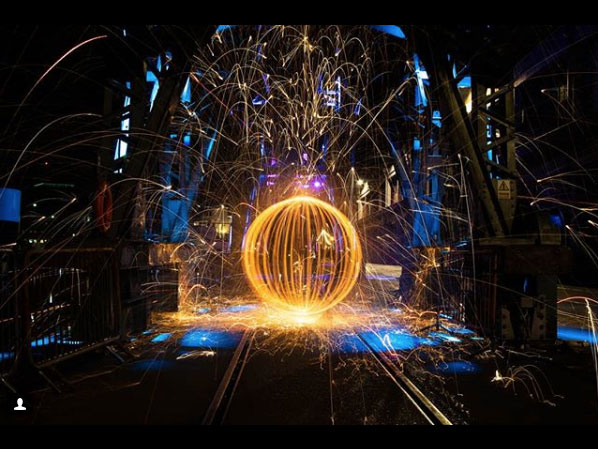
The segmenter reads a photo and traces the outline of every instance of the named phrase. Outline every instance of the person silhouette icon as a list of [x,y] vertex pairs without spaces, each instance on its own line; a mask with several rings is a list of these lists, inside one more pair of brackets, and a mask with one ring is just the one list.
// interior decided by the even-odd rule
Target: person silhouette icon
[[24,402],[22,398],[18,398],[17,401],[17,407],[14,407],[14,410],[18,410],[18,411],[22,410],[26,410],[25,406],[24,408],[23,406],[23,402]]

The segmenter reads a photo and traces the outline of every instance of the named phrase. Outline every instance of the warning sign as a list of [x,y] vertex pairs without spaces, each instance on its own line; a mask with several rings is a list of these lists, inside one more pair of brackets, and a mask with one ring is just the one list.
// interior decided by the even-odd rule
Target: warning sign
[[510,199],[512,198],[511,193],[511,181],[509,180],[497,180],[497,193],[498,199]]

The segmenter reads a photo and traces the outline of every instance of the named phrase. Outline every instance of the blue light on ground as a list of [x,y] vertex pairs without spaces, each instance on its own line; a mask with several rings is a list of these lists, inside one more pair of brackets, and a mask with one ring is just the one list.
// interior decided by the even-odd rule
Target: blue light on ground
[[372,331],[368,331],[360,333],[363,339],[376,351],[385,351],[392,350],[396,351],[411,350],[421,346],[432,346],[439,343],[427,338],[419,337],[409,333],[403,329],[388,329],[386,330],[381,330],[376,332]]
[[172,335],[172,333],[161,333],[154,337],[151,341],[155,343],[163,342],[168,340]]
[[441,326],[441,327],[451,333],[453,333],[463,335],[470,335],[474,333],[473,331],[464,327],[448,327],[444,325]]
[[210,349],[213,348],[235,348],[241,339],[241,333],[237,332],[231,332],[220,330],[194,329],[187,332],[183,337],[181,341],[181,346],[185,347],[204,348]]
[[461,360],[455,360],[453,361],[445,362],[441,362],[437,365],[430,368],[433,372],[440,374],[473,374],[478,373],[480,369],[479,365],[469,361]]
[[344,354],[357,354],[367,352],[367,348],[361,340],[358,335],[354,334],[344,334],[338,336],[335,347],[336,348],[336,352]]
[[133,363],[130,367],[132,370],[151,371],[158,371],[164,368],[169,368],[173,366],[174,362],[168,360],[148,359],[149,360],[144,360]]
[[[444,332],[430,332],[427,337],[422,337],[412,334],[403,328],[398,327],[396,328],[388,328],[376,330],[363,331],[358,334],[343,334],[335,336],[335,346],[338,352],[351,354],[367,352],[368,349],[361,339],[365,340],[371,348],[378,352],[391,351],[408,351],[425,346],[435,346],[446,342],[455,343],[462,343],[461,339]],[[456,328],[456,332],[467,336],[472,339],[476,339],[472,330],[464,328]]]
[[557,337],[562,340],[569,341],[583,341],[594,344],[598,344],[598,339],[596,335],[593,335],[591,330],[587,329],[582,329],[567,327],[558,327],[557,333]]
[[436,338],[446,341],[456,343],[460,343],[462,340],[458,338],[442,332],[430,332],[428,336]]
[[245,305],[241,305],[231,306],[223,309],[224,312],[232,313],[236,313],[243,312],[255,309],[257,306],[257,304],[243,304]]
[[198,314],[205,314],[209,312],[210,310],[210,308],[206,307],[202,308],[200,308],[195,310],[195,313]]

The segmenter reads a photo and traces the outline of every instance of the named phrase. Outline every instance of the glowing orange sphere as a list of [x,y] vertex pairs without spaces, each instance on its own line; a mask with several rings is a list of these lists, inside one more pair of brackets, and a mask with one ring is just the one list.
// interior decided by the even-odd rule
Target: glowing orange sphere
[[265,301],[283,311],[301,315],[319,314],[339,303],[350,293],[358,278],[362,261],[362,252],[356,231],[347,217],[332,205],[316,198],[305,196],[298,196],[274,204],[257,216],[244,237],[242,252],[242,261],[245,274],[255,293]]

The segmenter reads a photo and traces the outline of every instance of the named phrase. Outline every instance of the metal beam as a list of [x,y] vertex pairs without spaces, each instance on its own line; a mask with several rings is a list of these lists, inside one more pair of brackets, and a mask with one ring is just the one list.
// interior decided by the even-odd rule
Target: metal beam
[[598,34],[598,25],[577,25],[575,26],[569,25],[559,28],[538,45],[534,50],[529,53],[516,64],[513,71],[514,87],[516,87],[546,67],[553,64],[561,55],[561,54],[574,45],[594,35]]
[[109,238],[124,237],[130,224],[131,215],[134,208],[136,199],[135,192],[137,184],[135,180],[143,177],[147,174],[154,173],[154,169],[162,149],[167,130],[179,101],[184,82],[181,72],[176,74],[168,73],[161,81],[161,85],[146,125],[142,125],[145,112],[145,95],[135,88],[138,83],[134,83],[133,88],[131,119],[131,131],[132,143],[128,162],[125,171],[127,180],[119,184],[114,195],[113,218],[113,225],[107,234]]
[[436,95],[442,115],[449,124],[445,129],[448,129],[448,136],[456,150],[462,149],[467,157],[473,162],[470,167],[477,193],[481,201],[485,215],[488,221],[490,234],[497,237],[504,237],[509,231],[493,184],[485,167],[485,162],[471,122],[448,63],[447,54],[441,50],[439,42],[432,42],[432,36],[424,31],[419,27],[413,26],[409,35],[412,39],[416,50],[423,62],[431,79],[433,87],[433,95]]

